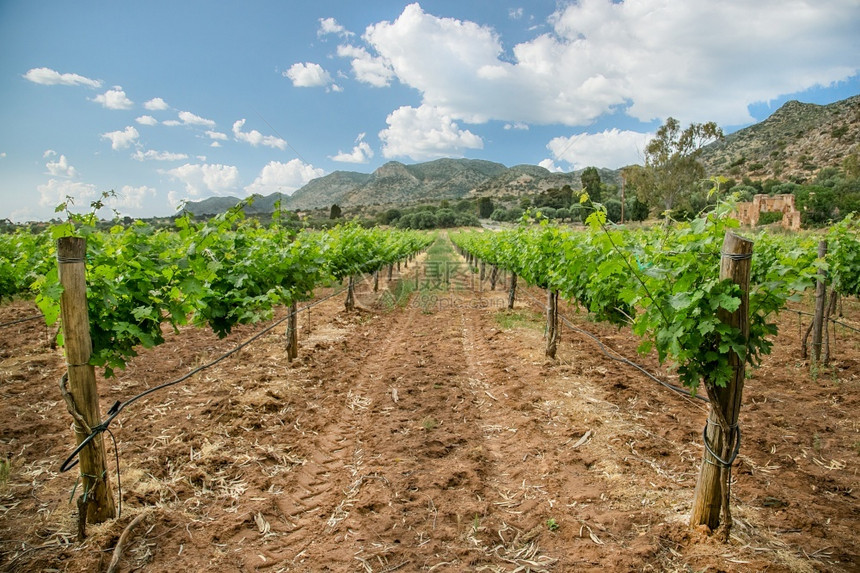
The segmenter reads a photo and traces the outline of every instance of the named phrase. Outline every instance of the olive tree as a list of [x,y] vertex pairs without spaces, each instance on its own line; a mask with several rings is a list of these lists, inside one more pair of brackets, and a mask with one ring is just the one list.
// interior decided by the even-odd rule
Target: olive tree
[[704,167],[699,159],[704,147],[713,142],[724,139],[723,132],[715,122],[702,123],[692,123],[682,131],[680,122],[670,116],[657,131],[655,136],[645,147],[645,167],[629,170],[630,183],[636,188],[638,196],[649,205],[668,212],[688,199],[697,182],[703,179],[705,174]]

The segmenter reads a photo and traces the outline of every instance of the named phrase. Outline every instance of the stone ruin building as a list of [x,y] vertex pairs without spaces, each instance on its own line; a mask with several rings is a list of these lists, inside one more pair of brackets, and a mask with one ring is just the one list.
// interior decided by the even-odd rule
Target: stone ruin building
[[780,194],[776,195],[756,194],[752,202],[742,202],[737,204],[736,215],[741,225],[756,226],[762,212],[780,212],[784,214],[780,225],[785,229],[795,231],[800,230],[801,213],[796,209],[795,196],[791,194]]

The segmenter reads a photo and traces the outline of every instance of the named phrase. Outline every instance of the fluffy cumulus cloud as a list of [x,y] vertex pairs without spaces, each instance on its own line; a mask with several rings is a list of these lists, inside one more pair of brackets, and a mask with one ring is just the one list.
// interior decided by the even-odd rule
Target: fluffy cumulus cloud
[[189,159],[187,154],[167,152],[165,151],[161,152],[153,150],[141,151],[143,150],[137,150],[132,156],[135,160],[140,161],[152,160],[159,161],[179,161]]
[[326,172],[322,169],[316,168],[298,159],[294,159],[284,163],[273,161],[269,162],[262,170],[259,176],[249,185],[244,189],[247,195],[257,194],[262,195],[269,195],[276,192],[281,192],[285,194],[290,194],[303,186],[313,179],[323,176]]
[[170,120],[163,122],[167,125],[175,126],[176,125],[185,125],[205,127],[211,129],[216,126],[216,122],[212,120],[201,117],[189,111],[180,111],[178,114],[178,120]]
[[349,45],[340,45],[337,49],[338,56],[346,58],[351,58],[351,65],[353,73],[356,79],[375,87],[384,87],[389,86],[394,76],[394,72],[390,65],[382,58],[372,56],[365,48]]
[[334,34],[345,37],[353,36],[354,34],[341,25],[333,18],[329,17],[330,18],[320,18],[319,20],[320,26],[317,32],[318,37],[323,37],[327,35]]
[[567,162],[574,170],[592,166],[614,169],[633,164],[642,164],[644,155],[643,151],[648,141],[652,138],[654,134],[619,130],[615,128],[598,133],[592,134],[585,133],[567,137],[558,137],[551,140],[546,147],[552,152],[553,160]]
[[713,120],[723,125],[736,125],[752,121],[747,106],[818,85],[828,85],[855,75],[860,68],[856,39],[860,16],[856,0],[792,0],[764,0],[753,3],[743,0],[643,0],[620,2],[610,0],[585,0],[561,4],[548,22],[552,30],[506,49],[494,29],[472,22],[426,14],[418,4],[407,5],[397,19],[369,25],[363,37],[370,50],[366,58],[353,49],[340,51],[343,57],[369,61],[377,57],[400,82],[421,92],[423,106],[433,107],[455,119],[478,124],[490,120],[541,124],[588,125],[602,115],[620,110],[645,122],[673,115],[684,122]]
[[274,136],[265,136],[255,129],[248,132],[243,132],[242,129],[246,121],[244,118],[233,123],[232,130],[237,141],[245,142],[255,147],[261,145],[282,150],[285,150],[287,146],[287,141]]
[[141,125],[152,126],[157,125],[158,121],[152,116],[148,115],[144,115],[136,118],[136,122]]
[[123,110],[132,109],[133,103],[126,95],[121,86],[116,86],[104,93],[94,97],[93,101],[99,103],[107,109],[118,110]]
[[90,202],[96,198],[97,192],[95,185],[84,183],[77,181],[63,180],[59,180],[51,178],[48,182],[37,186],[37,190],[40,196],[39,205],[43,207],[53,207],[65,201],[67,197],[71,197],[76,205],[80,208],[88,206]]
[[[162,172],[183,184],[186,198],[197,199],[210,196],[227,195],[237,192],[240,186],[239,170],[234,166],[218,164],[193,164],[187,163],[181,166]],[[179,195],[174,193],[171,200],[175,205]]]
[[[65,155],[60,155],[59,158],[54,161],[48,161],[46,164],[47,173],[54,177],[71,178],[75,178],[78,174],[76,169],[68,163],[68,161]],[[52,151],[50,150],[45,153],[45,157],[53,157],[57,155]]]
[[132,126],[127,126],[124,130],[109,132],[101,134],[101,138],[110,140],[112,149],[117,150],[127,148],[136,142],[139,137],[139,132]]
[[160,111],[165,110],[169,108],[168,104],[161,98],[157,97],[149,100],[144,103],[144,108],[151,111]]
[[447,115],[437,108],[424,105],[418,108],[403,106],[391,113],[386,120],[388,128],[380,132],[379,136],[383,144],[383,155],[388,158],[402,156],[409,157],[416,161],[428,160],[443,157],[462,157],[466,149],[483,149],[483,142],[480,137],[467,130],[461,129],[451,116]]
[[107,200],[107,205],[112,208],[122,212],[126,209],[136,210],[143,208],[145,200],[156,196],[156,189],[146,186],[133,187],[135,186],[125,185],[116,192],[116,196],[112,197]]
[[361,164],[366,163],[374,156],[374,152],[368,143],[364,141],[365,133],[361,133],[355,140],[355,145],[351,152],[343,152],[339,150],[338,154],[330,157],[333,161],[351,163],[356,163]]
[[95,80],[73,73],[60,73],[54,70],[43,67],[30,69],[23,77],[27,80],[37,84],[48,85],[84,86],[94,88],[98,88],[102,85],[101,81]]
[[555,164],[553,160],[549,159],[545,159],[540,161],[538,165],[554,173],[563,172],[563,169]]
[[332,83],[332,77],[323,67],[315,63],[295,63],[287,71],[283,72],[283,76],[289,78],[295,87],[322,87],[327,86]]

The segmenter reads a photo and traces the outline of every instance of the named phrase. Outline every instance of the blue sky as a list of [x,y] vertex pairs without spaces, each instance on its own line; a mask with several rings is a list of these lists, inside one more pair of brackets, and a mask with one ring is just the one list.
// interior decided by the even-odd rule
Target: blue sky
[[860,3],[856,0],[605,0],[557,1],[440,0],[417,3],[381,1],[112,1],[0,0],[0,217],[21,221],[51,218],[54,206],[69,194],[83,207],[105,190],[116,190],[112,207],[127,216],[170,215],[181,201],[220,195],[291,193],[312,179],[340,169],[368,173],[390,160],[412,163],[443,157],[479,158],[511,165],[530,163],[565,172],[591,165],[614,168],[639,161],[648,136],[670,115],[685,123],[715,120],[728,132],[761,120],[789,99],[824,104],[860,94]]

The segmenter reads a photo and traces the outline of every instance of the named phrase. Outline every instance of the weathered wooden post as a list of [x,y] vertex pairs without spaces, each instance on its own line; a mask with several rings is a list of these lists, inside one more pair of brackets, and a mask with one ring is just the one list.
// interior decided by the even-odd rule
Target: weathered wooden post
[[[720,511],[724,513],[725,538],[728,539],[732,523],[729,501],[730,496],[731,466],[740,444],[738,421],[744,383],[746,357],[729,350],[728,359],[732,372],[725,387],[705,387],[711,404],[703,437],[707,441],[696,489],[690,523],[694,526],[707,525],[712,531],[720,527]],[[741,287],[741,302],[737,310],[731,313],[723,309],[718,309],[718,317],[722,322],[740,330],[745,342],[749,339],[749,285],[753,242],[727,231],[723,244],[719,278],[723,280],[729,279]]]
[[[813,321],[812,336],[812,350],[813,364],[818,365],[821,359],[823,332],[825,325],[825,310],[827,298],[826,294],[826,280],[827,274],[825,268],[820,268],[818,272],[818,277],[815,294],[815,309]],[[820,240],[818,247],[818,257],[819,261],[823,261],[827,253],[827,240]]]
[[378,292],[379,284],[379,270],[375,270],[373,274],[373,292]]
[[547,319],[547,333],[546,356],[551,359],[555,359],[556,355],[558,342],[560,337],[560,332],[558,326],[558,290],[548,289]]
[[[63,290],[60,301],[62,326],[68,375],[68,391],[72,400],[67,400],[69,408],[77,413],[75,428],[76,444],[80,445],[101,421],[94,367],[88,363],[92,354],[92,347],[86,295],[86,239],[77,237],[66,237],[58,239],[57,246],[58,274]],[[83,494],[78,504],[79,510],[86,513],[86,523],[101,523],[116,516],[115,505],[106,470],[106,456],[103,435],[99,434],[79,452],[80,470],[83,487]],[[80,422],[86,423],[84,428]]]
[[355,309],[354,280],[353,275],[349,275],[348,280],[347,295],[345,303],[345,309],[350,312]]
[[515,272],[511,272],[511,276],[510,287],[508,295],[508,303],[507,308],[511,311],[514,307],[517,284],[517,275]]
[[287,358],[289,362],[298,357],[298,336],[297,317],[298,311],[297,306],[297,302],[293,300],[289,309],[290,314],[287,323],[286,340]]
[[494,292],[495,288],[498,276],[498,266],[493,265],[491,269],[490,278],[490,290]]

